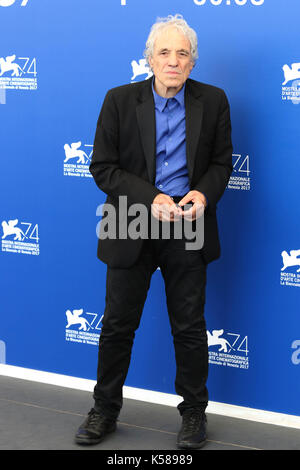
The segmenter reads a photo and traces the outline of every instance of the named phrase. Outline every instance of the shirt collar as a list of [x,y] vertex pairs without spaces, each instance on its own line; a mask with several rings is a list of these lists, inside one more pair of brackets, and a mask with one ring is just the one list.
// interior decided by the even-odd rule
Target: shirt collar
[[[161,113],[164,109],[167,103],[168,98],[166,98],[162,97],[155,92],[154,87],[154,79],[152,82],[152,89],[154,98],[155,106]],[[173,98],[178,102],[181,107],[184,107],[184,100],[185,86],[185,82],[183,86],[181,89]]]

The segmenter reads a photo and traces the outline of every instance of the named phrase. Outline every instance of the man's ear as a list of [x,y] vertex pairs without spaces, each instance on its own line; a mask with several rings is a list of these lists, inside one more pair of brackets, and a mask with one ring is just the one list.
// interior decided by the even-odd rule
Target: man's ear
[[149,56],[148,59],[148,63],[152,71],[153,61],[153,60],[151,56]]

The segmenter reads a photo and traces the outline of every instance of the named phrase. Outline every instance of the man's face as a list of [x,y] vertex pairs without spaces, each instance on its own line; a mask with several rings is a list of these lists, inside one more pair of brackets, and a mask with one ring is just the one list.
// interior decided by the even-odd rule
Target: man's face
[[190,74],[193,67],[190,42],[175,26],[170,26],[162,31],[157,37],[154,44],[153,56],[149,58],[149,62],[155,76],[155,90],[164,97],[169,91],[173,91],[175,95],[180,90]]

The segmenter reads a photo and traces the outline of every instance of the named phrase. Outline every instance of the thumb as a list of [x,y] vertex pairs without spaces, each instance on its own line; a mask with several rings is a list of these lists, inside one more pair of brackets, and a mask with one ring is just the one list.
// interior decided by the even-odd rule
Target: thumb
[[178,205],[182,206],[186,204],[188,202],[189,202],[190,199],[186,196],[188,195],[185,195],[178,203]]

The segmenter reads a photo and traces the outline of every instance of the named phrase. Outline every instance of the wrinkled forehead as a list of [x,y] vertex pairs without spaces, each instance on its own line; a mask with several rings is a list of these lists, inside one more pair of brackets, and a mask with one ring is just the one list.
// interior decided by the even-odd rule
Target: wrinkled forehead
[[158,31],[157,32],[154,42],[154,51],[157,52],[158,50],[165,49],[171,50],[174,49],[184,49],[191,53],[191,45],[190,41],[178,27],[171,25],[172,26],[167,26]]

